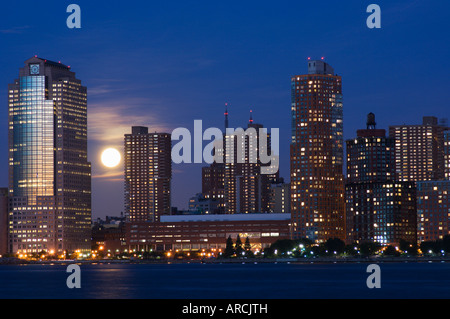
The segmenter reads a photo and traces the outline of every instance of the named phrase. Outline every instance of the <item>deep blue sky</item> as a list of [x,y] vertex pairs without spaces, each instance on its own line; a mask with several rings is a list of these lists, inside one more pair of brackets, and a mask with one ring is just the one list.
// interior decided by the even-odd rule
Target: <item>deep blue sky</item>
[[[254,120],[270,128],[280,128],[281,176],[289,179],[290,102],[290,79],[292,75],[306,73],[307,57],[317,58],[324,57],[343,78],[344,108],[344,135],[346,139],[355,136],[356,129],[364,127],[367,112],[375,112],[379,129],[394,124],[418,124],[424,115],[434,115],[440,118],[449,116],[449,58],[450,2],[441,0],[363,1],[153,1],[38,1],[22,0],[3,3],[0,13],[0,56],[2,63],[0,80],[0,186],[7,186],[7,84],[18,78],[18,70],[26,59],[34,55],[68,64],[88,88],[89,128],[89,158],[93,166],[93,216],[118,215],[123,209],[123,186],[122,167],[108,171],[100,164],[99,153],[108,146],[122,147],[123,135],[134,125],[147,125],[152,130],[172,131],[176,127],[193,128],[193,119],[202,119],[204,127],[223,127],[224,102],[229,102],[230,127],[245,126],[252,108]],[[201,165],[173,165],[173,206],[186,209],[188,198],[201,190]],[[382,29],[366,28],[366,7],[373,2],[381,6],[382,13]],[[81,6],[81,29],[68,29],[66,25],[66,8],[71,2]]]

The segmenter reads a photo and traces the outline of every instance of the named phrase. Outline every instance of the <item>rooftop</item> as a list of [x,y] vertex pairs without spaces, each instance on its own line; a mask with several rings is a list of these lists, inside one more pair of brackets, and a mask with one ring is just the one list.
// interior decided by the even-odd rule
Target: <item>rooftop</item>
[[191,222],[214,221],[269,221],[286,220],[290,220],[292,214],[288,213],[250,213],[246,214],[214,214],[192,215],[171,215],[161,216],[160,219],[161,222]]

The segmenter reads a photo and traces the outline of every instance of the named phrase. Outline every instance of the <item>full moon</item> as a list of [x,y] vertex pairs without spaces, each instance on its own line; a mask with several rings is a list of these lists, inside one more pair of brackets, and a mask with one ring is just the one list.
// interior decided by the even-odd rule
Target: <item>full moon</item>
[[101,159],[102,163],[107,167],[111,168],[116,166],[120,163],[121,157],[120,152],[116,149],[112,148],[108,148],[102,152]]

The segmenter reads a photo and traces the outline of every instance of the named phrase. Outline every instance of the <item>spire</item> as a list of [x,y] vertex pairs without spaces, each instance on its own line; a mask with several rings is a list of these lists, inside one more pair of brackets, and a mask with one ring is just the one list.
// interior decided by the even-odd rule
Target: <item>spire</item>
[[250,110],[250,116],[249,123],[252,124],[253,123],[252,114],[252,110]]
[[225,118],[225,130],[229,127],[228,118],[228,103],[225,103],[225,114],[224,112]]

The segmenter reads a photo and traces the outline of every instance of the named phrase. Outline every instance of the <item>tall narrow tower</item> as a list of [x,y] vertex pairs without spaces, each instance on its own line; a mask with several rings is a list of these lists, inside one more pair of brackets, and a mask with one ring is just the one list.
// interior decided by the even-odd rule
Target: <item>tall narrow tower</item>
[[225,170],[224,155],[225,141],[226,131],[229,126],[228,114],[228,103],[225,103],[224,122],[225,126],[224,131],[222,142],[222,146],[220,149],[216,148],[214,150],[215,155],[220,155],[222,158],[222,162],[214,162],[207,166],[202,167],[202,193],[204,197],[216,202],[218,206],[214,213],[220,214],[225,213],[225,199],[224,195],[225,189]]
[[70,67],[58,62],[49,61],[35,56],[25,61],[25,66],[19,70],[19,78],[9,85],[9,191],[10,205],[8,250],[13,253],[35,253],[43,251],[58,253],[65,251],[72,252],[76,250],[90,251],[91,207],[91,165],[87,159],[87,90],[75,76]]
[[291,77],[291,85],[292,137],[290,149],[291,171],[291,210],[294,238],[300,238],[305,237],[319,242],[323,242],[330,238],[339,238],[344,240],[345,236],[344,201],[343,164],[343,123],[342,84],[341,77],[334,74],[333,67],[321,60],[309,60],[308,65],[308,74],[299,75]]
[[[268,165],[262,163],[259,151],[267,153],[271,148],[271,136],[264,128],[262,124],[254,123],[251,113],[245,132],[242,128],[242,134],[237,130],[232,134],[226,134],[225,139],[225,155],[224,178],[224,194],[225,214],[245,213],[270,212],[270,186],[272,182],[278,179],[279,172],[271,174],[261,174],[261,167]],[[267,139],[266,145],[262,144],[262,139]],[[267,146],[267,150],[263,148]]]
[[125,156],[124,160],[125,170],[124,174],[125,180],[125,211],[127,216],[127,220],[131,222],[139,222],[143,221],[158,222],[161,215],[169,215],[171,207],[171,135],[167,133],[149,133],[147,127],[133,126],[131,134],[125,134]]

